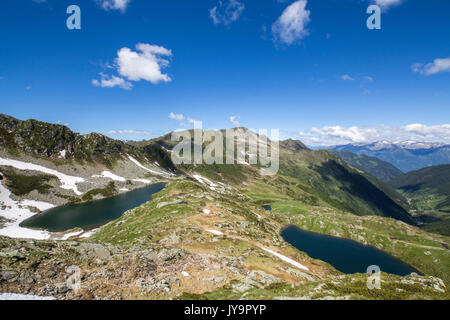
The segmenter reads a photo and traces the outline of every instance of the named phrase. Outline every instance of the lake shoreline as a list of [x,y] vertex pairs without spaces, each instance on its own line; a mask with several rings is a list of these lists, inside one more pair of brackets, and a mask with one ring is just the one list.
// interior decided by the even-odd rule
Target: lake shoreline
[[151,192],[147,195],[151,196],[165,189],[168,183],[167,181],[161,181],[150,184],[125,192],[114,195],[93,200],[76,203],[70,203],[52,208],[36,214],[20,222],[19,226],[27,229],[39,231],[44,231],[50,234],[52,238],[59,234],[66,234],[76,229],[81,229],[85,233],[95,229],[97,229],[119,218],[127,211],[137,207],[153,199],[150,199],[137,205],[120,212],[120,215],[112,219],[108,219],[89,225],[74,226],[63,230],[56,230],[51,227],[38,227],[27,225],[34,220],[39,218],[56,210],[73,210],[80,206],[95,206],[96,203],[103,201],[113,200],[116,198],[126,196],[132,193],[136,193],[145,189],[148,189],[161,187],[161,189],[155,192]]
[[283,234],[290,228],[294,228],[302,232],[308,233],[319,236],[326,237],[330,239],[335,239],[339,241],[347,241],[356,244],[365,248],[372,249],[383,254],[388,256],[407,266],[419,275],[423,276],[424,274],[415,267],[404,261],[400,258],[390,253],[380,249],[373,245],[369,244],[364,244],[357,241],[353,239],[345,237],[338,237],[327,234],[303,229],[296,225],[292,224],[288,224],[283,226],[280,230],[279,233],[285,242],[289,244],[298,250],[308,254],[309,257],[327,262],[329,264],[334,268],[340,272],[344,274],[353,274],[351,273],[347,273],[342,271],[338,269],[331,263],[327,261],[318,258],[314,258],[307,252],[297,247],[293,244],[286,240]]

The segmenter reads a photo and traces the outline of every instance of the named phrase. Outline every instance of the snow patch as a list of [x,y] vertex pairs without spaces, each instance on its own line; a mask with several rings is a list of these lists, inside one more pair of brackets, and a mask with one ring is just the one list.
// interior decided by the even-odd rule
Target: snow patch
[[220,187],[217,184],[202,176],[198,174],[194,174],[193,177],[195,179],[199,182],[204,185],[207,185],[211,190],[215,190],[216,187]]
[[222,235],[224,234],[220,231],[211,229],[206,229],[206,231],[211,233],[215,235]]
[[207,215],[211,214],[210,213],[210,210],[208,209],[203,209],[203,213]]
[[88,238],[100,230],[101,229],[98,228],[94,229],[90,231],[84,233],[80,236],[78,237],[81,238]]
[[119,190],[124,192],[128,192],[130,190],[126,188],[120,188]]
[[119,176],[112,173],[108,171],[104,171],[100,174],[102,175],[94,175],[91,177],[96,178],[108,178],[113,180],[115,181],[124,182],[127,180],[124,178]]
[[71,237],[73,236],[77,236],[83,233],[85,231],[77,231],[69,233],[68,233],[63,236],[60,240],[67,240]]
[[66,150],[65,149],[59,152],[59,158],[65,158],[66,156]]
[[28,229],[18,226],[21,222],[35,215],[28,207],[31,206],[36,207],[40,210],[46,210],[54,207],[54,205],[40,201],[28,200],[16,201],[10,198],[11,192],[0,183],[0,215],[10,221],[5,223],[4,227],[0,231],[0,235],[15,238],[20,238],[39,239],[41,240],[50,238],[50,234],[46,231]]
[[30,295],[24,294],[6,293],[0,293],[0,300],[54,300],[56,299],[52,296],[44,296]]
[[309,271],[309,269],[301,264],[287,257],[269,249],[267,249],[263,247],[260,248],[267,252],[268,252],[286,262],[300,269]]
[[164,176],[167,175],[173,175],[172,173],[166,172],[165,173],[152,170],[144,166],[136,160],[136,159],[129,155],[127,155],[129,159],[139,167],[153,174],[158,175]]
[[85,181],[86,180],[80,177],[70,176],[59,172],[55,170],[51,169],[38,165],[32,163],[15,160],[10,159],[0,158],[0,165],[7,166],[11,166],[17,169],[22,170],[26,170],[37,171],[51,175],[55,176],[60,180],[61,184],[61,188],[68,190],[73,190],[74,194],[81,195],[83,194],[77,188],[77,184]]
[[145,179],[134,179],[131,181],[140,182],[146,184],[150,184],[153,183],[149,180]]

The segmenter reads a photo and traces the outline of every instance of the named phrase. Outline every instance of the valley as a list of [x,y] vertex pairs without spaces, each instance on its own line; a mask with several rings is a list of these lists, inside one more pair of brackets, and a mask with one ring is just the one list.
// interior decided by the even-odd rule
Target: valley
[[[24,122],[4,115],[2,121],[0,165],[1,181],[0,292],[50,296],[59,299],[398,299],[448,299],[450,260],[448,236],[426,232],[417,227],[415,220],[408,212],[403,198],[389,187],[324,150],[314,151],[307,148],[298,140],[280,141],[280,172],[275,176],[262,176],[258,167],[245,164],[226,165],[173,165],[169,155],[172,147],[167,136],[137,144],[117,141],[95,134],[81,136],[62,126],[42,123],[29,120]],[[404,276],[382,273],[382,291],[371,291],[366,288],[367,273],[343,273],[324,261],[313,258],[285,242],[280,233],[289,224],[305,230],[352,240],[364,245],[370,245],[406,263],[422,274],[414,274]],[[92,230],[73,228],[56,232],[19,227],[20,222],[51,207],[88,202],[124,194],[163,181],[166,187],[153,195],[151,200],[128,210],[113,220]],[[69,266],[77,266],[82,273],[81,289],[73,290],[66,282]],[[47,134],[46,149],[36,146],[33,141]]]

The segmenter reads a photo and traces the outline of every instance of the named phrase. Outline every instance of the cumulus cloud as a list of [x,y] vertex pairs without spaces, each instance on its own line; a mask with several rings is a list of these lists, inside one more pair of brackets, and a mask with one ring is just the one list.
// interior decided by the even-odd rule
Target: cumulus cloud
[[210,17],[213,21],[214,24],[220,24],[229,25],[233,22],[239,19],[245,8],[245,5],[236,0],[220,0],[218,5],[209,10]]
[[355,126],[351,127],[331,126],[325,126],[320,128],[314,127],[305,132],[299,132],[295,134],[307,144],[319,146],[328,146],[352,143],[371,143],[383,140],[394,142],[400,142],[412,140],[431,143],[446,143],[450,144],[450,124],[434,125],[411,124],[399,127],[387,126]]
[[125,47],[118,51],[118,57],[116,61],[119,73],[128,78],[128,80],[136,81],[145,80],[155,84],[162,82],[170,82],[171,78],[166,74],[162,74],[161,69],[169,66],[169,61],[161,57],[164,56],[172,56],[172,52],[164,47],[142,43],[136,45],[137,52]]
[[240,127],[240,123],[238,119],[240,119],[240,117],[234,116],[230,116],[230,122],[236,127]]
[[372,0],[371,2],[379,6],[383,9],[387,9],[391,7],[397,6],[403,3],[405,1],[403,0]]
[[97,2],[101,7],[103,9],[108,11],[111,10],[118,10],[122,12],[125,12],[126,9],[131,0],[97,0]]
[[130,90],[133,86],[130,82],[126,81],[122,78],[115,76],[109,76],[102,73],[100,73],[101,79],[99,80],[95,79],[91,81],[94,86],[106,88],[112,88],[116,87],[116,86],[126,90]]
[[298,0],[290,5],[284,10],[282,14],[278,19],[272,26],[273,39],[278,42],[290,45],[295,43],[309,35],[309,31],[305,28],[310,21],[310,11],[306,10],[307,0]]
[[444,72],[450,72],[450,57],[448,58],[436,59],[432,62],[426,64],[418,63],[414,64],[412,67],[413,72],[428,76]]
[[100,80],[93,80],[92,83],[97,86],[106,87],[113,87],[118,86],[124,89],[131,89],[132,85],[130,81],[138,82],[142,80],[157,84],[160,82],[170,82],[172,79],[168,75],[163,73],[161,69],[169,67],[169,61],[162,57],[172,57],[172,51],[161,46],[142,43],[136,44],[136,52],[126,47],[120,49],[117,53],[117,57],[112,68],[116,70],[120,76],[107,76],[101,73],[102,79]]
[[112,135],[122,134],[126,134],[143,135],[150,135],[153,133],[143,130],[111,130],[106,133]]

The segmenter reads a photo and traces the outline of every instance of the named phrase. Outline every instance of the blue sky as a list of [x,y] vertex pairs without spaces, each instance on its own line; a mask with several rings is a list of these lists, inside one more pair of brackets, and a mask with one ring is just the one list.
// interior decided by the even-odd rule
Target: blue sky
[[[446,0],[301,0],[297,1],[265,0],[164,0],[3,0],[0,16],[0,112],[24,119],[33,118],[50,122],[68,123],[72,130],[83,133],[100,132],[119,139],[147,139],[191,124],[188,119],[201,120],[205,128],[226,128],[238,124],[255,129],[280,128],[283,137],[297,137],[311,144],[328,144],[348,142],[366,142],[387,138],[394,140],[416,139],[450,142],[450,2]],[[366,27],[367,7],[376,2],[382,7],[381,30],[370,30]],[[66,26],[66,7],[76,3],[81,9],[81,30],[68,30]]]

